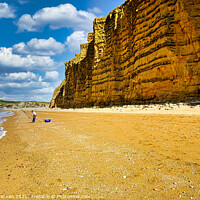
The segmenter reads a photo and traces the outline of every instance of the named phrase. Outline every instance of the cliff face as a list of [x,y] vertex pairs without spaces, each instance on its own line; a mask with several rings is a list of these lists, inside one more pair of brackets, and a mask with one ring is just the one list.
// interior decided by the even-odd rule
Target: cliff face
[[60,107],[65,108],[74,107],[118,105],[140,103],[150,103],[177,102],[186,100],[197,99],[200,97],[200,14],[200,0],[131,0],[127,0],[124,4],[118,7],[114,10],[106,17],[94,19],[93,32],[88,34],[88,44],[81,44],[81,52],[73,59],[65,63],[66,68],[64,81],[54,94],[50,107]]

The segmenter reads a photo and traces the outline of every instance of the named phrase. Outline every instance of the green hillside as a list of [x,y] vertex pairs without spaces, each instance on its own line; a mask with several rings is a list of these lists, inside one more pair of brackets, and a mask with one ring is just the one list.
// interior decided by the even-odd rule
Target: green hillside
[[0,100],[0,106],[3,107],[16,107],[14,108],[19,107],[23,108],[28,107],[44,107],[49,106],[49,102],[45,102],[29,101],[12,101]]

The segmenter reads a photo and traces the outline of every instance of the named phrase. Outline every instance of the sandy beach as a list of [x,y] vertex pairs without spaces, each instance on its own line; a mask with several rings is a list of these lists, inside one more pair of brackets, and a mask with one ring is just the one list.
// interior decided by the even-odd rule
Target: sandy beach
[[[2,124],[7,133],[0,141],[0,199],[81,199],[156,199],[160,200],[185,199],[200,199],[200,107],[178,106],[173,108],[169,105],[164,107],[145,106],[98,109],[56,110],[36,110],[39,121],[33,122],[20,110],[15,110],[15,115],[8,118],[6,122]],[[51,123],[45,123],[43,119],[51,119]],[[30,109],[25,112],[30,115]]]

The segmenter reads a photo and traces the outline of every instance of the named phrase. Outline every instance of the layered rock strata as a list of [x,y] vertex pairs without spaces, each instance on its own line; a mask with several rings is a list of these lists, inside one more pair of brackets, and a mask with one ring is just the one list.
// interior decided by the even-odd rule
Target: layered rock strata
[[66,68],[65,73],[65,78],[60,87],[55,90],[50,107],[60,107],[64,108],[77,107],[102,106],[147,103],[176,102],[199,99],[200,95],[200,0],[131,0],[127,0],[124,4],[118,7],[114,10],[106,17],[94,19],[93,32],[88,34],[88,44],[81,44],[81,52],[73,59],[65,63]]

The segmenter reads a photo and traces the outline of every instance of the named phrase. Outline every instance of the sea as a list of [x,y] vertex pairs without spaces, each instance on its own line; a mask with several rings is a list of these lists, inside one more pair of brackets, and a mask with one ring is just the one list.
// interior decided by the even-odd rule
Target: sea
[[5,136],[6,131],[4,130],[3,129],[1,126],[2,123],[6,121],[7,120],[2,117],[12,116],[14,113],[11,111],[4,111],[0,110],[0,139],[4,136]]

